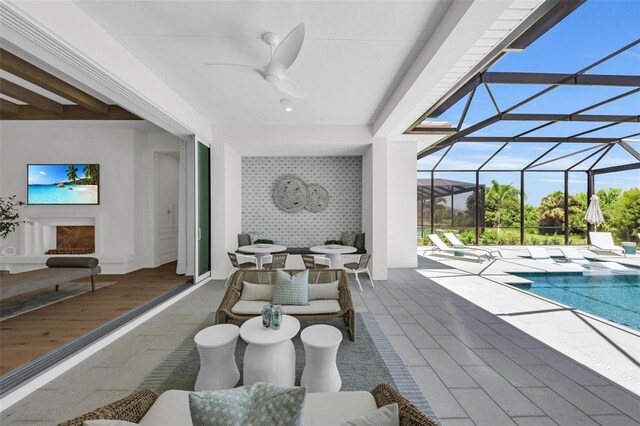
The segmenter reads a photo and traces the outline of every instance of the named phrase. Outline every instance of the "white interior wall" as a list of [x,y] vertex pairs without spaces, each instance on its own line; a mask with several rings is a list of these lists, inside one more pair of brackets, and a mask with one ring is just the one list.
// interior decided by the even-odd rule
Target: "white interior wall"
[[[17,195],[17,199],[26,200],[27,164],[74,163],[78,164],[95,163],[100,164],[100,204],[83,206],[55,205],[47,206],[37,205],[28,206],[20,210],[21,218],[56,217],[96,217],[96,255],[100,260],[104,273],[125,273],[143,267],[157,266],[153,254],[155,250],[153,234],[155,225],[154,170],[153,151],[177,152],[182,142],[170,134],[154,133],[145,133],[130,127],[64,127],[57,123],[52,127],[23,125],[19,126],[3,125],[0,149],[0,196]],[[22,259],[24,227],[31,225],[21,224],[19,229],[0,243],[4,246],[12,245],[18,249],[18,255],[12,258],[6,255],[2,259],[2,263],[22,262],[22,265],[11,265],[14,271],[41,268],[45,256]]]
[[389,268],[406,268],[417,267],[416,244],[417,211],[416,180],[417,172],[416,149],[416,142],[389,142],[387,156],[387,263]]

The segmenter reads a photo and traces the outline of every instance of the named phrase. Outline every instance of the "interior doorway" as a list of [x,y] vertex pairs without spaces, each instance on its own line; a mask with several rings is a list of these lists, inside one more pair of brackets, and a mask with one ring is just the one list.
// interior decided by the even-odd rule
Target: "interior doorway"
[[156,241],[154,254],[156,266],[175,261],[178,255],[178,197],[180,152],[156,152],[154,157],[155,183],[155,223],[154,236]]

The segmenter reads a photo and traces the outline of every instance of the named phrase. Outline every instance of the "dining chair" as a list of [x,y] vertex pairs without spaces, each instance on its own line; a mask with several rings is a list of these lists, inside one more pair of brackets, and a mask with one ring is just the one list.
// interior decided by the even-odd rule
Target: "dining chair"
[[277,269],[281,269],[285,268],[286,262],[288,255],[287,253],[277,253],[271,255],[271,262],[267,263],[263,263],[263,268],[272,270]]
[[374,283],[371,277],[370,273],[368,269],[368,265],[371,255],[369,254],[362,254],[360,257],[359,262],[345,263],[344,267],[347,273],[354,274],[358,285],[361,292],[363,291],[359,278],[358,273],[365,273],[368,275],[370,282],[372,288],[374,288]]
[[[228,252],[229,258],[233,267],[227,278],[225,282],[225,288],[228,284],[229,280],[233,273],[239,270],[244,270],[257,269],[257,262],[253,261],[248,261],[240,263],[238,259],[238,255],[232,252]],[[252,256],[248,256],[240,255],[245,258],[252,259]]]
[[[322,264],[316,262],[316,256],[308,254],[301,255],[306,269],[317,269],[315,270],[322,269],[330,269],[330,265],[326,265]],[[316,279],[316,283],[317,283],[319,279],[320,273],[318,273]]]

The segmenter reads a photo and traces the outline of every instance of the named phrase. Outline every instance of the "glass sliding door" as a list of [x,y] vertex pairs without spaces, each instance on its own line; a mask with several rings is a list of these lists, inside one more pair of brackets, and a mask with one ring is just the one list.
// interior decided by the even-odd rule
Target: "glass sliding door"
[[210,146],[196,139],[196,174],[195,178],[196,188],[196,224],[197,228],[196,239],[196,283],[211,275],[211,223],[210,164]]

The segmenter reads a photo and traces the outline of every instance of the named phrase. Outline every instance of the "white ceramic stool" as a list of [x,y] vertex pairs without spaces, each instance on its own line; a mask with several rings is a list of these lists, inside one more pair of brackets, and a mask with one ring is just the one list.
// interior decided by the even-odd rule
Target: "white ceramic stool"
[[296,358],[294,346],[291,340],[298,332],[300,328],[300,323],[296,318],[288,315],[283,315],[280,330],[264,329],[261,316],[255,317],[244,322],[240,329],[240,335],[248,344],[244,354],[243,385],[249,385],[259,382],[266,382],[281,386],[295,386],[295,362]]
[[233,387],[238,383],[240,375],[235,360],[235,351],[236,343],[240,333],[239,327],[231,324],[220,324],[203,329],[195,335],[194,339],[198,349],[200,357],[200,368],[194,388],[195,391],[228,389]]
[[336,365],[336,354],[343,337],[341,332],[337,328],[327,325],[314,325],[304,329],[301,334],[301,339],[304,345],[305,350],[306,362],[302,375],[300,385],[306,387],[308,392],[336,392],[340,390],[341,386],[341,378]]

